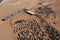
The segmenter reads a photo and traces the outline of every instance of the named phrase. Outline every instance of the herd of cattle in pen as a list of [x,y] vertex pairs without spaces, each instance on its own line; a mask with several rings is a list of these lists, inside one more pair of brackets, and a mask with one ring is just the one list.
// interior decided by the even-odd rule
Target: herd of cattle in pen
[[[14,25],[12,25],[13,26],[13,30],[18,40],[60,40],[60,33],[55,29],[49,25],[48,25],[45,27],[42,24],[38,24],[38,22],[36,20],[32,20],[32,21],[19,20],[19,21],[16,21]],[[21,13],[20,12],[23,12],[30,15],[35,15],[36,16],[36,15],[39,16],[39,15],[37,15],[37,14],[44,14],[45,13],[45,14],[48,14],[46,16],[48,16],[50,13],[53,13],[54,15],[55,11],[51,7],[48,7],[53,4],[44,5],[42,3],[39,3],[39,7],[36,8],[34,11],[36,12],[36,13],[33,12],[30,10],[26,8],[23,8],[24,9],[18,10],[17,12],[14,13],[3,18],[2,18],[2,21],[5,21]],[[44,22],[44,20],[42,22]],[[36,14],[36,13],[38,13]]]
[[[38,22],[37,21],[33,19],[33,20],[28,21],[30,20],[27,21],[23,20],[19,20],[14,23],[15,24],[11,26],[13,26],[13,30],[15,34],[15,35],[17,38],[17,40],[60,40],[60,35],[58,31],[49,25],[48,24],[45,28],[42,24],[38,24]],[[43,22],[44,22],[44,21],[43,20]]]

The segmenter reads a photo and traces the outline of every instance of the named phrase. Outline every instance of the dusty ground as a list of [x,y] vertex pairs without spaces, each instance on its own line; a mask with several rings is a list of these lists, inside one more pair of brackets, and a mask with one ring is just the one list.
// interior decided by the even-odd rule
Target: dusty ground
[[[0,40],[16,40],[15,36],[15,37],[12,29],[10,24],[10,21],[11,19],[8,20],[4,22],[1,21],[1,18],[3,18],[5,16],[9,15],[9,14],[11,14],[17,11],[16,11],[26,7],[26,8],[32,8],[33,9],[34,7],[36,7],[36,4],[38,1],[36,2],[36,0],[4,0],[0,3]],[[52,3],[53,5],[51,7],[55,10],[57,16],[56,17],[55,20],[51,14],[49,18],[47,17],[47,18],[44,18],[51,25],[60,32],[60,1],[59,0],[49,0],[47,1],[47,0],[45,0],[46,2],[45,4],[47,3],[48,4]],[[23,18],[24,19],[23,16],[27,19],[32,18],[31,16],[29,16],[27,14],[24,15],[24,14],[20,16],[20,15],[18,15],[16,17],[13,17],[12,19],[16,19],[16,17],[19,17],[20,19]],[[51,23],[55,21],[56,22],[56,24]],[[20,18],[20,17],[22,17]]]

